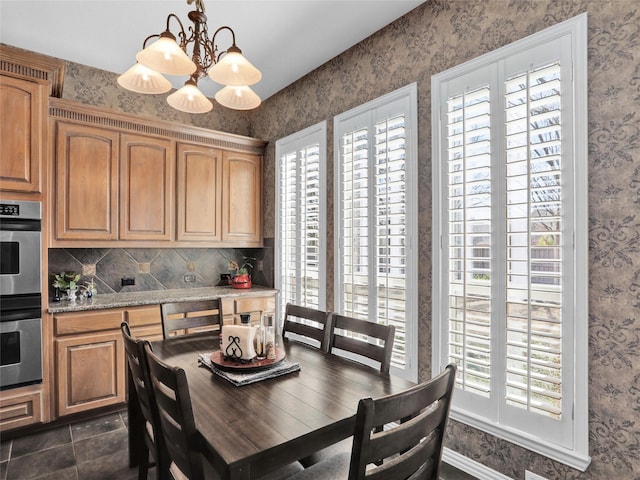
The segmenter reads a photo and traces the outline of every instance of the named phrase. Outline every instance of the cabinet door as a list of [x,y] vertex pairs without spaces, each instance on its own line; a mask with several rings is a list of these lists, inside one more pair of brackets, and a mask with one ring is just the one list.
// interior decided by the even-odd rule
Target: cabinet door
[[57,415],[61,416],[125,402],[125,360],[122,333],[118,331],[99,334],[77,335],[56,339]]
[[120,164],[120,221],[119,238],[123,240],[171,240],[172,235],[173,185],[173,156],[170,141],[157,138],[126,134],[122,134],[121,139]]
[[248,244],[262,245],[262,156],[225,151],[223,155],[223,226],[222,237],[224,242],[234,242],[239,245]]
[[0,117],[0,190],[36,193],[41,192],[41,164],[46,148],[46,123],[47,113],[46,108],[47,86],[6,76],[0,76],[0,112],[4,112]]
[[57,122],[56,127],[56,209],[56,238],[60,240],[113,240],[117,239],[118,185],[118,133],[95,127]]
[[178,144],[177,153],[177,241],[205,241],[212,242],[221,240],[222,208],[222,155],[220,150],[208,147],[184,144]]

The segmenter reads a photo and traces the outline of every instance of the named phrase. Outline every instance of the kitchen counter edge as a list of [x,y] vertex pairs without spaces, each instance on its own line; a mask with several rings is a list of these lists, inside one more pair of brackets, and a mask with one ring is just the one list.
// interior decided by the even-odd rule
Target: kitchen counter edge
[[266,287],[254,286],[249,289],[236,289],[226,286],[213,287],[186,289],[163,290],[94,295],[90,300],[79,301],[72,303],[67,300],[49,303],[47,311],[52,314],[61,313],[86,311],[116,308],[152,305],[171,302],[205,300],[216,298],[233,298],[259,296],[278,293],[277,289]]

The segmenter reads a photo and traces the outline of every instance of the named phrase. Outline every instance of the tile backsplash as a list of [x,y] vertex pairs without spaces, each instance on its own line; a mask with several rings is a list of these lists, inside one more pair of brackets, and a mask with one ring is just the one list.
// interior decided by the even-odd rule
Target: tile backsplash
[[[230,259],[242,264],[243,257],[254,257],[252,275],[254,284],[273,287],[273,248],[252,249],[156,248],[83,248],[81,249],[49,249],[49,286],[53,281],[54,274],[62,272],[73,272],[82,274],[81,285],[93,279],[99,294],[140,291],[161,290],[215,286],[220,279],[220,274],[228,272],[228,263]],[[135,278],[135,285],[122,286],[122,278]],[[50,287],[49,297],[54,289]]]

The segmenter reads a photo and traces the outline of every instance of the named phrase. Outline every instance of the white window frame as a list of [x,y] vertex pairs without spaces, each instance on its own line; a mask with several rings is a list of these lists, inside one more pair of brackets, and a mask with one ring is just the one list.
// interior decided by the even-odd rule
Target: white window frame
[[[569,295],[562,300],[573,314],[567,320],[563,314],[563,401],[568,395],[569,404],[563,403],[562,421],[569,420],[562,429],[564,439],[543,438],[544,432],[540,435],[534,434],[536,425],[515,427],[513,420],[497,411],[496,393],[502,395],[503,391],[492,392],[494,399],[490,401],[489,409],[483,412],[484,398],[475,395],[480,402],[469,401],[469,392],[455,391],[451,414],[452,418],[509,441],[582,471],[586,470],[590,462],[588,447],[588,225],[587,198],[588,189],[587,174],[587,14],[585,13],[432,77],[433,233],[433,319],[432,342],[433,374],[438,373],[448,362],[448,235],[446,165],[447,158],[446,129],[446,99],[456,93],[447,91],[448,86],[459,92],[474,86],[460,83],[464,75],[466,80],[473,79],[474,72],[483,72],[494,67],[496,74],[496,84],[504,80],[504,61],[521,53],[532,53],[553,41],[558,50],[546,50],[557,54],[563,68],[569,58],[569,75],[562,75],[563,161],[562,174],[568,184],[562,191],[571,198],[563,203],[563,209],[569,204],[570,210],[563,220],[566,224],[573,261],[567,264],[563,284]],[[492,320],[492,331],[497,322],[493,345],[502,345],[504,340],[504,319]],[[493,273],[503,271],[504,259],[491,260]],[[499,133],[492,136],[491,145],[504,152]],[[497,367],[504,373],[504,359],[496,358]],[[504,227],[497,226],[500,235],[504,235]],[[495,199],[501,203],[494,210],[504,206],[504,200]],[[493,173],[501,179],[500,172]],[[532,55],[531,64],[536,61]],[[565,123],[569,126],[565,133]]]
[[[284,314],[284,307],[289,301],[304,306],[326,310],[326,269],[327,247],[326,236],[327,226],[326,209],[327,199],[326,195],[327,175],[326,171],[327,155],[327,131],[326,120],[276,141],[276,201],[277,209],[276,218],[275,263],[275,288],[280,290],[279,301],[276,307],[276,318],[281,319]],[[319,254],[320,258],[319,273],[318,305],[308,305],[300,301],[300,298],[292,299],[285,298],[282,288],[282,269],[281,262],[282,248],[281,234],[282,222],[279,203],[282,194],[280,178],[279,177],[282,167],[281,163],[283,155],[294,152],[299,155],[300,150],[313,145],[318,145],[319,151],[319,181],[320,185],[319,196],[319,215],[320,219],[319,234]],[[298,198],[298,206],[302,205],[302,199]],[[299,263],[304,259],[298,259]]]
[[[334,260],[334,303],[337,312],[344,312],[341,280],[343,272],[344,243],[341,234],[344,221],[342,217],[343,193],[340,188],[342,184],[340,147],[342,135],[360,128],[365,124],[373,126],[377,120],[386,119],[400,111],[404,112],[406,139],[405,149],[406,161],[406,203],[405,218],[412,220],[405,223],[406,235],[405,255],[406,261],[406,303],[404,368],[400,368],[391,364],[390,373],[416,382],[418,377],[418,194],[417,87],[415,82],[334,117],[334,238],[336,253]],[[371,263],[374,257],[375,245],[369,245]],[[370,202],[369,218],[373,218],[374,202]],[[371,266],[369,272],[375,269]],[[373,222],[369,222],[372,229]],[[376,283],[370,282],[372,286]]]

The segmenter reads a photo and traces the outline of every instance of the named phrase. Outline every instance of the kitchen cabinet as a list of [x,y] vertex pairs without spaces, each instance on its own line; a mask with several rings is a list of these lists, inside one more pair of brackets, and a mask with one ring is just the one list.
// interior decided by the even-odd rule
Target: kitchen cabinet
[[246,137],[147,119],[56,99],[50,102],[49,115],[55,154],[56,174],[52,183],[56,201],[52,247],[58,248],[169,247],[261,247],[263,243],[262,221],[263,171],[263,153],[267,142]]
[[275,313],[275,307],[276,299],[274,293],[269,295],[233,298],[223,298],[222,302],[223,320],[224,324],[240,324],[240,313],[249,313],[251,316],[251,321],[252,325],[258,325],[260,320],[261,315],[268,312]]
[[72,123],[58,122],[55,127],[56,149],[56,240],[154,240],[169,241],[171,237],[173,198],[172,192],[174,161],[171,142],[157,138],[125,134],[103,128]]
[[222,235],[224,241],[243,243],[256,243],[262,240],[262,195],[263,175],[262,156],[235,152],[223,152],[223,230]]
[[169,241],[172,237],[172,213],[174,206],[173,186],[174,180],[174,158],[171,141],[152,137],[128,134],[122,134],[120,140],[120,207],[119,238],[123,240],[154,240]]
[[126,319],[132,323],[132,334],[144,338],[153,339],[162,338],[158,307],[138,307],[127,309],[114,309],[56,314],[54,318],[54,345],[56,416],[60,417],[124,402],[126,397],[126,367],[122,334],[120,328],[121,322]]
[[55,239],[66,240],[116,240],[118,236],[118,160],[119,134],[113,131],[91,126],[59,122],[56,126],[56,159],[55,192],[56,203],[55,214]]
[[222,213],[222,151],[219,149],[198,145],[180,143],[177,148],[177,228],[176,237],[178,241],[203,241],[216,242],[221,240]]
[[0,399],[0,430],[4,431],[39,423],[43,421],[43,395],[41,390],[36,387],[30,386],[2,392]]
[[47,102],[48,86],[46,82],[36,82],[0,75],[0,111],[5,112],[0,117],[0,129],[2,140],[0,144],[0,190],[31,193],[41,193],[41,171],[45,162]]

